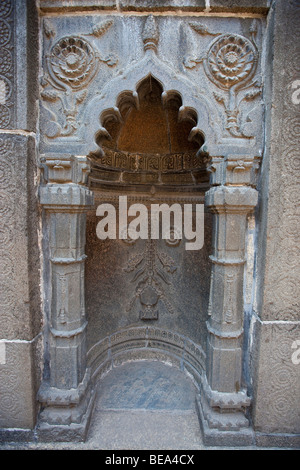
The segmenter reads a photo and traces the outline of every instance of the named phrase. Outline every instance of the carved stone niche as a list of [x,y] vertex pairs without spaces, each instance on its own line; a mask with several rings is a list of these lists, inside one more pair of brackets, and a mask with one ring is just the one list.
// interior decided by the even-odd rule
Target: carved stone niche
[[[181,204],[205,202],[214,219],[214,234],[211,230],[211,215],[206,211],[205,245],[202,252],[188,256],[181,241],[171,240],[171,251],[166,252],[161,240],[129,240],[102,242],[95,240],[96,221],[92,214],[88,220],[87,309],[89,319],[88,336],[91,366],[95,378],[109,367],[110,361],[120,363],[130,360],[154,356],[153,347],[163,350],[164,358],[192,373],[201,390],[198,401],[199,417],[207,443],[216,443],[221,432],[221,442],[252,443],[253,434],[245,414],[250,402],[242,380],[243,295],[244,244],[247,216],[256,204],[256,190],[251,187],[254,159],[248,156],[243,163],[236,158],[210,157],[205,150],[204,133],[198,128],[198,116],[193,108],[183,107],[180,93],[164,91],[161,84],[151,74],[138,83],[135,93],[124,92],[118,95],[115,106],[103,111],[100,117],[102,127],[96,135],[98,149],[88,154],[92,165],[88,183],[94,191],[96,202],[117,202],[119,195],[126,194],[129,202],[142,202],[149,207],[153,203],[164,202]],[[153,323],[158,331],[163,328],[167,334],[158,342],[149,341],[148,335]],[[174,334],[194,345],[187,355],[182,345],[173,342]],[[120,344],[111,347],[111,334],[121,337]],[[188,289],[196,280],[197,290]],[[145,323],[149,328],[143,328],[140,323]]]
[[135,93],[123,92],[118,97],[116,107],[104,111],[100,117],[103,128],[96,134],[96,139],[99,149],[89,154],[89,158],[92,163],[89,179],[91,189],[146,192],[172,192],[176,191],[185,192],[205,191],[209,186],[209,175],[206,168],[207,158],[204,152],[199,151],[204,142],[203,136],[200,131],[195,129],[198,119],[194,108],[182,108],[182,100],[179,94],[175,92],[164,92],[159,82],[150,75],[139,83]]
[[[206,38],[201,43],[202,56],[180,57],[180,65],[172,65],[161,56],[162,41],[159,32],[164,20],[151,16],[135,20],[142,22],[139,59],[113,73],[106,68],[117,63],[95,52],[95,43],[75,33],[57,38],[51,28],[45,30],[50,52],[46,62],[48,73],[42,96],[52,117],[43,121],[45,137],[41,143],[44,153],[45,183],[41,188],[41,202],[50,221],[50,243],[44,254],[52,268],[48,289],[52,295],[48,324],[50,339],[49,375],[42,385],[39,396],[43,406],[40,429],[51,438],[68,439],[68,429],[81,440],[86,434],[92,410],[94,392],[103,373],[126,361],[154,359],[170,363],[192,374],[199,389],[197,404],[205,442],[214,445],[244,445],[253,443],[253,434],[247,415],[251,400],[243,381],[243,283],[247,218],[257,204],[256,178],[262,151],[262,106],[260,102],[249,108],[262,91],[257,74],[259,59],[255,24],[249,27],[248,37],[242,36],[242,29],[233,25],[234,33],[216,31],[210,21],[205,26],[196,21],[181,25],[187,42],[194,32]],[[119,196],[128,196],[128,203],[143,202],[148,209],[153,204],[205,204],[205,229],[203,249],[191,253],[184,249],[184,239],[176,238],[137,240],[125,237],[115,240],[98,240],[96,234],[96,207],[103,202],[115,204],[117,216]],[[108,20],[87,35],[98,37],[111,33],[115,20]],[[72,360],[71,375],[65,374],[65,364]],[[105,62],[105,73],[99,73],[100,61]],[[72,310],[69,302],[75,298],[77,307]],[[63,113],[58,114],[60,102],[64,102]],[[80,109],[81,121],[75,119]]]
[[[114,362],[129,360],[133,353],[137,359],[160,357],[165,361],[189,371],[198,382],[205,366],[204,351],[210,277],[210,265],[211,215],[206,211],[204,224],[206,244],[203,248],[194,252],[185,250],[185,237],[178,237],[177,228],[172,222],[171,238],[163,239],[160,220],[160,239],[145,239],[134,240],[129,237],[113,240],[98,240],[96,234],[98,218],[95,210],[89,212],[87,220],[87,253],[86,276],[88,328],[87,337],[91,367],[96,377],[109,361],[108,356]],[[116,209],[118,234],[120,227],[120,213],[127,210],[119,206],[119,197],[126,195],[128,207],[134,203],[142,203],[148,210],[149,233],[151,205],[176,204],[183,213],[185,205],[195,212],[196,204],[204,205],[205,192],[209,187],[209,173],[207,169],[207,154],[201,150],[204,142],[203,135],[196,127],[198,116],[194,109],[184,107],[179,93],[175,91],[164,91],[162,84],[149,73],[145,78],[138,82],[135,93],[121,92],[116,99],[116,106],[104,110],[99,117],[102,127],[96,134],[97,149],[89,153],[91,169],[88,179],[95,196],[95,206],[104,203],[113,204]],[[115,335],[121,339],[110,349],[111,337]]]

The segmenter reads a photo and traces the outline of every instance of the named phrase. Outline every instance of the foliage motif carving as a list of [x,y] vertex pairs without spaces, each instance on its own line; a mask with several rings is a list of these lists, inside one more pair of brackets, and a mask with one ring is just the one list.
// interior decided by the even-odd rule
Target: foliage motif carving
[[[137,283],[135,294],[127,309],[128,311],[132,308],[135,301],[138,298],[142,307],[140,311],[140,319],[145,320],[157,320],[159,312],[157,310],[159,299],[164,303],[169,313],[173,314],[174,310],[170,302],[166,297],[163,284],[171,285],[168,274],[173,274],[177,268],[173,259],[167,253],[159,251],[157,245],[157,240],[150,239],[145,241],[145,249],[141,252],[132,256],[124,269],[125,272],[134,272],[133,282]],[[135,242],[129,238],[128,243]]]
[[[207,76],[219,89],[226,92],[226,94],[214,91],[213,95],[216,101],[224,106],[226,115],[226,123],[225,127],[232,137],[250,137],[243,132],[242,126],[239,125],[238,118],[242,101],[251,101],[261,94],[261,86],[258,79],[253,79],[257,68],[258,60],[258,51],[254,39],[256,32],[255,22],[250,29],[252,40],[238,34],[222,34],[209,32],[208,29],[200,25],[190,24],[193,30],[202,35],[219,36],[213,40],[206,54],[199,58],[195,58],[189,57],[184,59],[184,65],[188,68],[194,68],[198,63],[203,63],[204,69]],[[238,97],[239,91],[247,89],[246,93]]]
[[60,39],[53,47],[48,61],[48,67],[52,79],[60,86],[62,82],[73,89],[77,90],[87,85],[95,73],[96,67],[95,53],[89,43],[81,38],[72,36]]
[[[79,107],[86,99],[87,95],[87,86],[96,75],[99,67],[99,63],[103,62],[110,66],[114,66],[118,60],[111,54],[106,58],[102,58],[99,53],[95,51],[91,44],[85,39],[79,36],[67,36],[60,39],[53,45],[47,58],[47,66],[48,74],[43,77],[41,83],[43,89],[41,93],[42,100],[52,103],[60,101],[65,118],[65,122],[63,128],[57,121],[56,115],[47,108],[49,123],[45,133],[48,138],[53,138],[74,135],[79,126],[77,118]],[[94,26],[91,33],[84,35],[98,38],[104,34],[109,29],[113,22],[109,21],[102,24]],[[55,27],[49,21],[45,21],[44,26],[44,33],[49,41],[56,35]]]

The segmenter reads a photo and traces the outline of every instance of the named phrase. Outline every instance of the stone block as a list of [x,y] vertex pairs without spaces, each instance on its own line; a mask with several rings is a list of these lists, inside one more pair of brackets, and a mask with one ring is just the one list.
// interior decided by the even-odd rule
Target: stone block
[[299,375],[300,367],[300,346],[299,342],[300,334],[299,324],[288,322],[261,323],[257,320],[254,330],[256,346],[252,354],[252,368],[255,373],[253,377],[254,382],[253,415],[253,424],[256,432],[272,434],[282,433],[300,434],[300,413],[299,409],[300,389]]
[[0,128],[5,129],[22,129],[34,131],[36,126],[37,110],[37,96],[38,85],[37,81],[38,71],[38,44],[37,13],[34,0],[14,2],[5,0],[2,3],[0,12],[1,24],[1,51],[2,55],[0,71],[1,76],[0,83],[2,87],[0,110]]
[[269,11],[271,0],[210,0],[209,5],[210,3],[210,12],[222,12],[243,13],[260,13],[265,14]]
[[203,11],[205,8],[205,0],[143,0],[120,0],[120,8],[125,11],[127,10],[132,11],[166,11],[179,10],[186,11],[184,10],[193,11]]
[[35,146],[33,138],[17,135],[0,134],[0,180],[1,202],[0,254],[1,272],[1,292],[0,296],[1,318],[1,338],[6,339],[15,339],[30,340],[40,331],[41,321],[41,302],[39,288],[40,281],[39,221],[36,193],[36,173]]
[[234,344],[223,344],[218,338],[214,337],[210,340],[211,344],[209,350],[207,365],[207,374],[209,383],[212,389],[222,392],[230,392],[234,391],[238,392],[241,386],[240,369],[242,354],[241,348]]
[[46,13],[54,11],[64,12],[81,11],[91,11],[116,9],[117,0],[72,0],[72,3],[68,0],[40,0],[40,10]]
[[0,348],[1,352],[0,363],[0,428],[10,428],[33,429],[35,425],[35,421],[37,413],[36,395],[37,389],[37,385],[35,378],[38,369],[35,360],[36,350],[41,348],[40,339],[32,342],[24,341],[10,341],[0,340]]

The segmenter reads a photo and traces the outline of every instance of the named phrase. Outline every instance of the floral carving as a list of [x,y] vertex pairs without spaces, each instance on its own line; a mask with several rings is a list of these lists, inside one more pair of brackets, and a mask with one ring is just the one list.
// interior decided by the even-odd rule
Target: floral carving
[[88,42],[78,37],[67,37],[61,39],[53,46],[49,61],[49,68],[53,79],[57,82],[62,82],[73,89],[79,89],[86,85],[91,79],[95,73],[96,69],[96,63],[94,51]]
[[11,6],[12,8],[11,1],[9,0],[3,0],[0,5],[0,16],[2,16],[4,17],[9,15],[11,11]]
[[9,50],[5,49],[6,48],[1,48],[0,51],[0,72],[1,74],[5,74],[9,72],[12,66],[12,56]]
[[0,46],[5,46],[9,41],[11,36],[11,32],[10,28],[8,24],[5,20],[1,19],[0,22],[0,29],[1,33],[0,38]]
[[[118,60],[112,55],[102,59],[99,54],[86,39],[78,36],[68,36],[60,39],[53,45],[47,58],[48,73],[42,78],[41,83],[43,89],[41,93],[42,100],[52,103],[60,101],[65,119],[63,126],[57,120],[56,115],[51,110],[44,106],[45,119],[48,123],[44,134],[49,138],[63,137],[74,135],[80,124],[77,119],[79,105],[84,102],[88,94],[87,85],[96,75],[100,62],[104,62],[109,66],[114,66]],[[99,38],[111,27],[113,21],[108,21],[94,27],[92,33],[87,35]],[[44,33],[49,42],[56,35],[56,31],[52,23],[45,19],[44,24]]]
[[[135,301],[138,297],[141,305],[140,316],[140,320],[157,320],[159,314],[158,309],[158,301],[161,300],[165,305],[169,313],[173,314],[174,310],[170,302],[166,297],[163,286],[163,283],[170,285],[169,274],[173,274],[177,268],[173,259],[165,253],[158,250],[157,243],[155,239],[146,240],[145,250],[135,255],[130,258],[127,265],[124,269],[125,272],[133,272],[135,273],[132,281],[137,283],[136,292],[127,310],[128,311],[132,308]],[[129,239],[123,241],[129,243],[136,242]]]
[[[246,38],[235,34],[226,34],[216,39],[212,44],[208,52],[206,61],[204,63],[206,74],[218,88],[226,90],[228,94],[228,98],[222,94],[214,92],[214,96],[217,102],[224,106],[226,115],[226,129],[233,137],[248,137],[243,132],[238,123],[239,108],[242,101],[249,101],[257,97],[261,92],[261,88],[258,82],[251,82],[257,68],[258,56],[258,52],[255,44]],[[252,86],[255,86],[238,100],[237,97],[238,91]]]
[[232,86],[240,84],[250,78],[256,68],[257,60],[257,53],[254,44],[244,37],[237,35],[228,35],[230,34],[219,37],[212,45],[208,53],[207,64],[207,70],[210,76],[217,86],[227,89],[231,88]]
[[[198,58],[192,57],[186,57],[183,62],[187,68],[193,68],[198,64],[203,63],[205,72],[208,77],[219,89],[224,90],[226,94],[214,91],[213,95],[217,102],[225,107],[226,122],[225,129],[234,137],[249,137],[244,131],[242,126],[240,126],[238,120],[240,112],[240,105],[242,101],[249,101],[255,99],[261,92],[261,87],[258,81],[253,80],[257,67],[258,61],[258,51],[255,42],[255,36],[257,32],[257,23],[254,21],[250,29],[251,40],[237,34],[227,34],[219,35],[216,33],[209,33],[218,36],[211,44],[206,54]],[[207,30],[204,26],[189,23],[193,30],[202,35],[209,34]],[[247,89],[248,91],[238,98],[238,94],[243,89]]]

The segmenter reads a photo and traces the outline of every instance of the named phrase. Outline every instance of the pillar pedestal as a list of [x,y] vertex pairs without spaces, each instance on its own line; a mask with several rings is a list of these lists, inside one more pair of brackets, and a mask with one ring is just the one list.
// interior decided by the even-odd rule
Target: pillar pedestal
[[252,212],[257,202],[257,191],[249,186],[218,185],[211,188],[206,194],[206,204],[208,208],[214,215],[213,252],[210,257],[212,264],[209,308],[207,326],[207,345],[206,374],[202,377],[201,390],[197,400],[197,406],[205,443],[209,445],[243,445],[250,445],[253,441],[253,432],[250,428],[246,413],[251,401],[243,385],[242,370],[243,310],[243,282],[245,258],[245,243],[248,214]]

